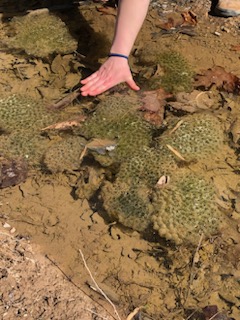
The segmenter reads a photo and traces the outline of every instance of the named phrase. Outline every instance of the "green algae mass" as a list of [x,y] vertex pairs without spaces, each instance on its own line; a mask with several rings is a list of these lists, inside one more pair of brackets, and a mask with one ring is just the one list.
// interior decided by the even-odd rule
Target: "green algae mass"
[[[100,155],[101,159],[94,155],[95,159],[104,167],[118,161],[118,168],[110,177],[110,181],[103,182],[100,188],[100,194],[104,208],[111,217],[117,220],[125,226],[141,232],[146,231],[152,224],[160,236],[173,241],[177,244],[190,243],[196,245],[202,232],[208,237],[218,232],[222,217],[217,207],[215,187],[205,176],[203,169],[206,162],[215,154],[220,160],[222,147],[224,143],[224,132],[218,119],[212,114],[204,113],[185,116],[181,118],[181,123],[176,127],[179,120],[175,118],[169,125],[168,129],[158,137],[154,139],[154,129],[146,123],[133,105],[137,106],[136,101],[132,104],[126,99],[110,97],[98,105],[97,109],[80,129],[82,135],[88,139],[95,138],[116,140],[116,147],[111,155]],[[169,175],[170,181],[166,187],[160,187],[156,184],[163,175]],[[182,161],[166,146],[170,146],[176,150],[188,161],[186,166],[182,168]],[[195,170],[190,167],[198,161],[200,173],[194,174]],[[109,160],[104,162],[104,158]]]
[[148,85],[152,90],[157,89],[160,87],[164,88],[168,92],[174,93],[183,92],[190,92],[192,89],[192,85],[194,72],[188,62],[181,53],[174,51],[167,50],[161,53],[157,53],[152,57],[153,61],[150,62],[157,64],[161,67],[162,71],[162,75],[153,77],[148,81]]
[[29,130],[34,131],[39,130],[45,127],[50,124],[57,117],[52,113],[47,111],[43,103],[33,98],[26,95],[18,94],[13,94],[9,95],[0,96],[0,127],[7,131],[12,131],[16,132],[16,130],[22,131]]
[[101,196],[103,200],[103,205],[105,209],[111,217],[117,219],[121,223],[126,226],[138,231],[143,231],[147,228],[151,221],[150,218],[153,212],[153,209],[150,201],[147,187],[142,183],[137,183],[133,180],[127,183],[117,179],[114,183],[106,182],[105,183],[101,190]]
[[36,14],[38,15],[30,14],[23,17],[18,18],[14,18],[11,23],[12,28],[16,30],[16,33],[14,37],[10,39],[8,45],[13,48],[24,50],[27,54],[43,58],[53,53],[68,53],[72,52],[77,49],[77,42],[73,39],[64,23],[61,19],[55,16],[51,15],[47,13]]
[[150,188],[155,186],[158,180],[163,173],[164,175],[164,170],[161,164],[161,155],[156,149],[147,146],[143,146],[139,152],[130,157],[123,162],[117,175],[118,178],[123,181],[127,181],[133,179],[134,179],[135,183],[144,183]]
[[192,84],[193,72],[185,58],[179,53],[174,51],[167,51],[160,54],[158,58],[159,63],[161,67],[162,67],[164,71],[164,75],[161,79],[161,86],[165,88],[166,91],[174,93],[184,91],[190,91],[192,88]]
[[110,97],[98,105],[97,109],[83,125],[80,130],[80,133],[87,139],[93,138],[108,139],[116,141],[117,145],[113,152],[112,152],[108,162],[106,158],[94,152],[94,157],[103,165],[108,165],[115,162],[123,162],[127,159],[140,151],[144,146],[148,146],[152,140],[152,128],[149,123],[143,120],[141,116],[136,109],[138,105],[135,100],[135,105],[126,99],[121,99],[114,97]]
[[223,146],[224,142],[224,132],[222,128],[221,124],[217,118],[213,115],[206,113],[196,114],[186,116],[181,118],[181,123],[177,129],[172,131],[172,129],[176,126],[177,122],[175,122],[159,137],[157,142],[159,151],[169,160],[174,158],[179,160],[176,156],[174,157],[173,152],[170,156],[170,150],[165,146],[169,145],[179,152],[185,159],[187,161],[194,161],[192,160],[202,161],[209,158],[221,151],[221,147]]
[[173,241],[177,244],[186,243],[197,245],[201,234],[208,237],[216,233],[223,217],[217,206],[215,189],[213,184],[200,175],[184,170],[183,172],[178,172],[173,178],[168,187],[156,189],[153,200],[154,212],[152,219],[154,225],[154,229],[157,230],[160,236]]
[[81,164],[80,157],[86,143],[85,139],[77,136],[71,136],[55,143],[49,148],[45,151],[43,158],[43,163],[47,169],[52,173],[71,171],[79,169]]
[[0,96],[0,128],[2,132],[0,136],[0,149],[3,154],[10,157],[21,156],[27,158],[31,162],[39,162],[41,155],[49,140],[41,136],[41,129],[55,122],[59,119],[59,115],[47,111],[43,103],[28,96],[17,94],[13,94],[11,95],[4,95]]

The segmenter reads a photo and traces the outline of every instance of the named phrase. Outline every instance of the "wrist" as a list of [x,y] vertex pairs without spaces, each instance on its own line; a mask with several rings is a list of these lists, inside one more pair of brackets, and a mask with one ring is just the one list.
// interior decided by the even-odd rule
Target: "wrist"
[[117,57],[122,58],[128,60],[128,55],[125,55],[120,53],[110,52],[108,56],[111,57]]

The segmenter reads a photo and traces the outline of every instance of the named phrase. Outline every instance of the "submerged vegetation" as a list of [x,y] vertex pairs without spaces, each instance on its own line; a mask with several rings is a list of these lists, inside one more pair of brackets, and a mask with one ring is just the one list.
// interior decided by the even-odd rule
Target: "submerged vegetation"
[[28,54],[34,56],[44,58],[48,56],[53,53],[68,53],[72,52],[77,49],[77,41],[72,37],[63,21],[59,18],[53,15],[49,15],[48,13],[42,13],[38,14],[31,14],[26,16],[13,19],[11,23],[13,30],[15,30],[15,36],[9,39],[8,46],[14,48],[18,49],[23,50]]

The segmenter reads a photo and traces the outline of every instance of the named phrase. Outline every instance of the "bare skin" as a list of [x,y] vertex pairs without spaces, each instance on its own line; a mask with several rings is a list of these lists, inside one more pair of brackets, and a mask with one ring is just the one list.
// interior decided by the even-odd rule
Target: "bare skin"
[[[120,0],[119,3],[118,13],[115,30],[115,34],[110,52],[129,56],[134,43],[140,29],[143,23],[147,13],[150,0]],[[120,57],[109,57],[106,61],[100,68],[100,69],[87,78],[81,81],[82,86],[80,90],[83,96],[95,96],[107,90],[120,83],[125,82],[131,89],[136,91],[140,89],[133,79],[127,59]]]

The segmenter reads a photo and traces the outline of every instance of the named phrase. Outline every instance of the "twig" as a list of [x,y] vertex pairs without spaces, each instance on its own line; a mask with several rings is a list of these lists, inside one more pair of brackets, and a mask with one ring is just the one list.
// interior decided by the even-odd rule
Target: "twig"
[[182,120],[180,120],[174,127],[170,132],[169,134],[171,135],[173,133],[181,126],[184,121]]
[[105,320],[109,320],[107,318],[102,316],[88,308],[85,308],[85,310],[86,310],[92,314],[92,315],[96,315],[96,316],[101,318]]
[[46,107],[50,110],[61,110],[68,106],[70,104],[78,97],[82,94],[81,93],[79,89],[76,90],[68,94],[62,99],[57,102],[52,104]]
[[187,299],[188,299],[191,288],[192,282],[193,284],[194,275],[193,271],[194,267],[195,264],[197,259],[196,258],[202,244],[203,239],[204,235],[203,233],[202,233],[199,240],[196,250],[194,254],[191,267],[190,272],[190,276],[188,289],[185,301],[186,304]]
[[102,295],[109,303],[112,307],[118,319],[121,320],[121,319],[114,304],[113,303],[109,298],[98,285],[91,272],[86,262],[85,258],[81,249],[79,249],[79,253],[80,253],[85,267],[89,274],[94,284],[97,289]]
[[140,307],[138,307],[133,310],[128,316],[126,320],[132,320],[135,315],[144,307],[142,306]]
[[214,318],[222,312],[219,311],[212,316],[210,316],[212,317],[208,319],[211,320],[216,319]]
[[[93,297],[91,297],[77,284],[71,279],[71,277],[66,274],[63,270],[64,269],[61,269],[59,265],[47,255],[44,256],[60,271],[67,280],[79,290],[85,295],[87,296],[95,303],[100,307],[104,309],[108,314],[112,316],[106,308],[96,301],[91,298]],[[106,318],[101,317],[104,319]]]
[[187,320],[191,319],[191,318],[197,311],[198,310],[194,310],[185,320]]
[[170,145],[167,144],[167,146],[166,144],[167,148],[179,158],[183,161],[186,161],[186,159],[181,155],[179,151],[178,151]]

